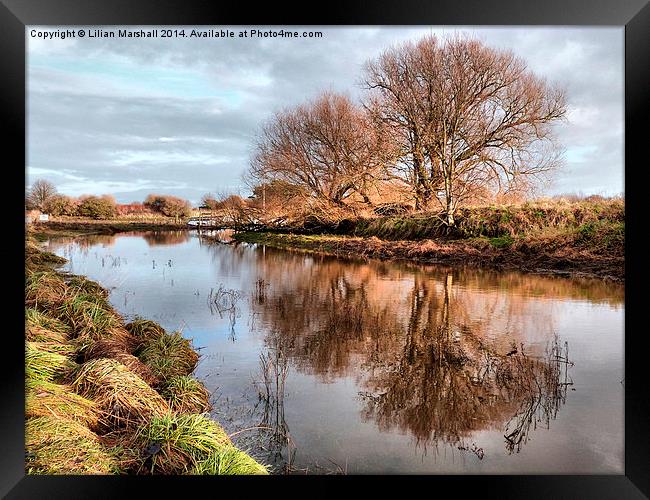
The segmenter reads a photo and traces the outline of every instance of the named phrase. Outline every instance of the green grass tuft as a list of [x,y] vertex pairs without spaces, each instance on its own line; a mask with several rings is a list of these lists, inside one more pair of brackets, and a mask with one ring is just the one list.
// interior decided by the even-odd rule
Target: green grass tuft
[[40,380],[52,382],[60,381],[66,379],[77,366],[68,356],[57,353],[43,351],[35,348],[28,342],[26,345],[25,362],[26,366],[26,379]]
[[268,471],[266,467],[258,462],[246,453],[233,446],[226,446],[220,450],[212,453],[205,459],[197,462],[191,473],[198,475],[268,475]]
[[167,380],[160,392],[163,397],[168,401],[172,410],[181,413],[201,413],[210,411],[209,394],[204,385],[198,380],[190,376],[174,376]]
[[100,420],[104,417],[95,402],[74,393],[69,386],[56,384],[40,380],[31,379],[26,382],[26,402],[25,413],[26,417],[36,417],[47,416],[79,422],[93,429],[98,429]]
[[189,473],[195,468],[196,464],[205,460],[213,453],[221,451],[224,447],[233,445],[220,425],[206,416],[198,414],[178,415],[170,412],[163,416],[152,418],[150,422],[139,429],[136,435],[136,441],[142,449],[155,448],[150,457],[144,457],[149,473],[178,474],[184,474]]
[[192,347],[190,340],[186,339],[178,332],[170,334],[165,334],[145,342],[142,346],[136,353],[143,363],[149,366],[157,377],[163,381],[167,380],[175,376],[191,374],[195,368],[198,362],[198,355]]
[[101,444],[99,437],[81,423],[72,420],[62,419],[51,416],[43,416],[27,419],[25,436],[26,458],[26,473],[31,474],[111,474],[119,471],[118,459]]

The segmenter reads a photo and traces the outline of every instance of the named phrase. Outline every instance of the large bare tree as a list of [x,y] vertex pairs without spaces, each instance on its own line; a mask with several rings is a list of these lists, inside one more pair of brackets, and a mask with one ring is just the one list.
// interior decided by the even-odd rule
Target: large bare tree
[[40,210],[44,210],[46,205],[57,193],[55,186],[51,183],[45,180],[39,179],[34,182],[29,191],[26,200],[29,206],[36,208]]
[[369,192],[379,170],[383,168],[389,149],[387,145],[389,137],[383,134],[375,127],[365,111],[344,95],[329,92],[325,92],[307,103],[279,112],[263,127],[252,157],[250,174],[260,182],[283,181],[303,188],[312,200],[326,203],[334,207],[343,207],[354,193],[369,204]]
[[561,155],[553,140],[552,124],[565,115],[565,98],[562,90],[550,85],[527,69],[525,62],[511,52],[488,47],[477,40],[456,36],[441,40],[433,36],[428,36],[415,43],[409,42],[388,50],[365,66],[364,84],[371,94],[366,105],[376,119],[388,125],[400,140],[402,148],[402,161],[396,164],[397,175],[412,186],[417,208],[427,209],[438,199],[444,209],[446,223],[454,226],[457,207],[466,199],[487,188],[500,193],[529,184],[531,176],[538,176],[557,166]]

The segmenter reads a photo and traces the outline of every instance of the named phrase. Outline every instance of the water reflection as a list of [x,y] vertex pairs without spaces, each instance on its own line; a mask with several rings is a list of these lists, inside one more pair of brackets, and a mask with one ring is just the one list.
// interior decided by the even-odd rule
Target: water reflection
[[131,236],[137,237],[141,236],[148,244],[149,246],[176,245],[189,241],[190,235],[189,231],[179,230],[167,230],[163,231],[153,231],[135,232],[127,233]]
[[70,259],[68,270],[90,276],[111,289],[111,302],[126,316],[138,315],[160,321],[166,329],[180,329],[201,347],[202,359],[196,373],[219,401],[214,414],[239,444],[281,471],[376,473],[398,472],[489,473],[621,473],[623,460],[623,355],[624,287],[599,280],[555,278],[514,273],[391,262],[345,260],[243,244],[222,244],[191,231],[186,238],[169,238],[169,244],[155,244],[161,238],[134,234],[83,238],[51,248]]
[[[392,275],[386,267],[383,272],[369,272],[371,264],[344,265],[330,259],[314,259],[293,272],[290,287],[279,275],[270,255],[265,255],[267,265],[263,279],[258,279],[251,312],[260,317],[272,341],[272,352],[281,359],[289,359],[299,371],[316,376],[327,383],[339,377],[353,376],[363,390],[359,392],[362,419],[374,421],[381,431],[410,432],[419,447],[441,442],[468,449],[467,439],[478,430],[497,429],[504,431],[505,447],[510,452],[519,450],[538,421],[548,426],[565,400],[567,388],[571,383],[568,372],[567,346],[554,336],[552,317],[536,325],[532,336],[527,311],[529,304],[510,295],[505,304],[499,294],[474,295],[460,292],[455,279],[467,286],[462,277],[450,272],[430,277],[421,272],[410,276]],[[484,321],[477,320],[471,311],[479,306],[488,312]],[[263,283],[271,288],[270,300],[260,294],[259,285]],[[528,346],[530,338],[540,340]]]

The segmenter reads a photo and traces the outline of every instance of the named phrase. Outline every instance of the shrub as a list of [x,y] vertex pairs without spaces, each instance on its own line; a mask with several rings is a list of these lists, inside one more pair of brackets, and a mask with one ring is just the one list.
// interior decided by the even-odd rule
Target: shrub
[[77,202],[73,198],[63,195],[57,194],[48,199],[44,204],[44,211],[55,216],[63,216],[61,215],[70,216],[75,215],[77,208]]
[[186,200],[177,197],[165,195],[155,195],[151,194],[146,197],[144,204],[145,206],[168,217],[187,217],[191,215],[191,204]]
[[116,204],[110,197],[104,197],[88,196],[81,199],[77,211],[78,215],[95,219],[108,219],[114,217],[116,213]]
[[128,215],[132,215],[151,214],[152,212],[150,208],[141,203],[135,202],[134,203],[124,204],[118,204],[116,207],[116,213],[121,216]]

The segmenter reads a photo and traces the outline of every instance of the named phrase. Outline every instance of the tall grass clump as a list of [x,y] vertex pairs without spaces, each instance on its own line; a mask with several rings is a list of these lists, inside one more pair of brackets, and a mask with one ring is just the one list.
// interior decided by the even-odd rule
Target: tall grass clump
[[54,382],[64,380],[70,376],[72,372],[77,366],[68,356],[62,354],[44,351],[33,347],[30,343],[27,343],[25,353],[25,371],[27,379],[40,380]]
[[149,386],[156,387],[160,381],[154,374],[151,368],[145,364],[138,358],[129,352],[132,350],[132,339],[119,337],[117,338],[105,338],[92,342],[83,349],[83,356],[86,361],[99,358],[109,358],[117,361],[144,380]]
[[203,384],[198,380],[190,376],[180,376],[170,377],[160,391],[160,394],[168,401],[172,410],[179,413],[201,413],[210,411],[211,407],[209,400],[209,393]]
[[60,354],[70,359],[74,358],[76,355],[76,346],[70,343],[53,341],[27,341],[26,344],[27,348],[29,349],[51,353]]
[[225,446],[220,450],[212,453],[206,458],[197,463],[191,473],[198,475],[268,475],[268,471],[266,467],[258,462],[249,455],[233,446]]
[[137,319],[136,320],[125,325],[126,330],[130,332],[133,338],[138,342],[140,346],[146,342],[156,339],[166,334],[165,330],[157,323],[151,320]]
[[121,324],[120,318],[106,305],[100,303],[86,294],[77,294],[68,298],[57,308],[56,313],[58,318],[67,323],[77,332],[77,337],[84,336],[89,339],[97,339],[106,334],[109,330],[119,328]]
[[67,282],[70,289],[75,293],[84,293],[94,297],[108,299],[109,292],[96,282],[89,279],[83,276],[75,275],[69,278]]
[[73,420],[63,419],[52,416],[42,416],[26,419],[25,445],[26,449],[26,471],[30,474],[110,474],[118,472],[118,460],[101,444],[99,437],[81,423]]
[[80,366],[75,374],[71,387],[79,394],[95,401],[101,409],[109,414],[109,420],[119,427],[127,427],[145,422],[153,417],[165,414],[169,409],[167,402],[142,379],[116,360],[104,358],[89,361]]
[[33,308],[25,307],[25,317],[26,325],[31,328],[39,328],[60,334],[64,337],[70,333],[70,326],[59,320]]
[[153,418],[139,429],[134,440],[141,449],[149,449],[148,457],[144,457],[143,467],[151,474],[176,474],[189,473],[195,468],[196,464],[205,460],[213,453],[219,452],[222,448],[233,445],[229,438],[219,424],[207,417],[199,414],[179,415],[170,412],[162,416]]
[[38,326],[27,324],[25,330],[25,337],[27,341],[38,342],[54,342],[64,344],[67,340],[66,335],[62,333]]
[[33,238],[28,237],[25,247],[25,263],[26,269],[33,271],[46,271],[65,263],[66,259],[49,252],[44,251],[40,249]]
[[42,311],[49,311],[59,306],[63,301],[66,295],[67,287],[62,277],[58,274],[52,271],[39,271],[37,272],[28,272],[26,276],[25,299],[26,306],[35,308]]
[[178,332],[170,334],[165,334],[145,342],[142,346],[136,353],[140,360],[150,367],[155,375],[163,381],[165,381],[175,376],[191,374],[195,368],[198,362],[198,355],[192,347],[190,340],[186,339]]
[[40,380],[27,380],[26,387],[26,401],[25,414],[27,418],[46,416],[75,421],[83,424],[92,429],[98,429],[105,415],[98,407],[96,403],[73,392],[69,386],[57,384]]

